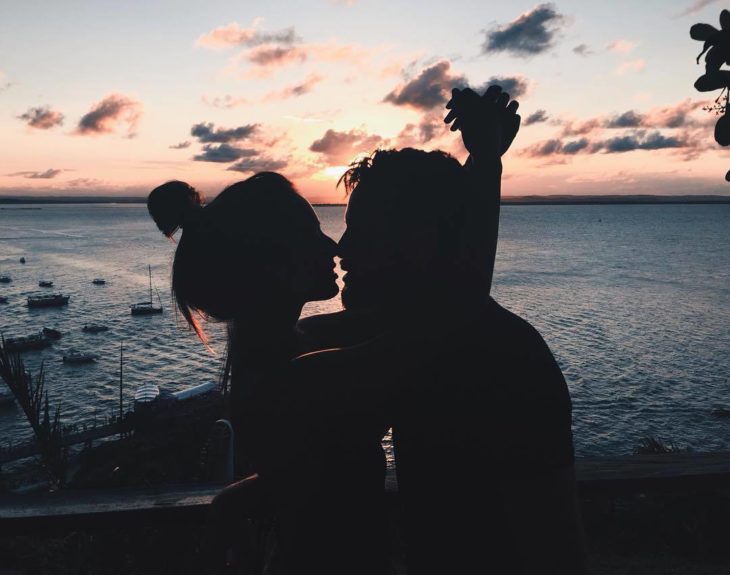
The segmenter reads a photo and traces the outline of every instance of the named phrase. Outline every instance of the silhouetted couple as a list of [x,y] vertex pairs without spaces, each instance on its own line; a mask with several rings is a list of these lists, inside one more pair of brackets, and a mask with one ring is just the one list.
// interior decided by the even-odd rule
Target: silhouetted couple
[[[338,244],[322,233],[315,213],[284,176],[264,172],[227,188],[204,208],[196,191],[183,182],[169,182],[151,192],[148,205],[156,224],[168,236],[183,228],[174,259],[172,288],[182,314],[204,340],[198,314],[229,322],[229,343],[226,381],[236,438],[238,475],[251,477],[225,489],[212,509],[218,527],[264,512],[275,519],[280,552],[286,573],[339,574],[379,574],[389,572],[382,437],[392,426],[408,574],[516,573],[582,574],[583,557],[575,494],[570,400],[564,378],[545,342],[533,327],[489,298],[499,221],[501,158],[520,128],[516,103],[494,85],[481,97],[469,89],[454,91],[446,119],[461,135],[470,155],[464,167],[448,154],[410,149],[380,151],[352,165],[342,179],[349,194],[345,232]],[[304,303],[336,296],[334,257],[339,255],[344,272],[343,312],[298,319]],[[221,542],[244,534],[217,533]]]

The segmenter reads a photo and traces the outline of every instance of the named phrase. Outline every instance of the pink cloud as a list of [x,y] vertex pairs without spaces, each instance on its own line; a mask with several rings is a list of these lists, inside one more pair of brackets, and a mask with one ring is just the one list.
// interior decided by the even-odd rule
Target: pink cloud
[[363,48],[353,45],[339,44],[335,42],[327,42],[327,43],[284,45],[273,43],[264,44],[253,47],[234,58],[232,62],[232,68],[236,68],[242,63],[250,63],[251,67],[246,76],[256,78],[264,78],[269,76],[278,69],[295,64],[299,64],[305,61],[322,62],[345,62],[360,68],[367,63],[370,53]]
[[293,27],[274,32],[264,32],[259,29],[262,19],[255,19],[249,28],[242,28],[236,21],[227,25],[218,27],[198,37],[196,44],[201,47],[211,49],[223,49],[238,46],[253,46],[270,43],[285,44],[292,44],[296,42],[297,38]]
[[287,87],[281,90],[272,92],[265,96],[265,100],[282,100],[302,96],[312,91],[315,86],[324,80],[324,76],[314,73],[316,74],[311,74],[301,82]]
[[305,50],[298,46],[282,46],[270,44],[265,44],[251,49],[246,55],[246,59],[253,64],[262,67],[276,67],[306,60],[308,56]]
[[8,176],[15,177],[23,177],[29,179],[52,179],[54,178],[65,170],[61,169],[56,169],[50,168],[43,171],[24,171],[7,174]]
[[26,122],[28,126],[37,129],[45,130],[62,125],[64,118],[64,114],[47,107],[34,107],[30,108],[24,113],[16,117]]
[[320,154],[329,165],[347,165],[358,153],[369,153],[385,142],[382,137],[376,134],[368,134],[361,130],[355,129],[345,132],[328,129],[322,137],[311,144],[309,150]]
[[562,136],[568,136],[585,135],[602,126],[602,120],[598,118],[593,118],[582,121],[573,120],[563,121]]
[[75,133],[81,135],[96,135],[114,132],[120,125],[126,125],[127,137],[135,137],[138,124],[143,112],[143,107],[141,103],[125,95],[119,94],[110,94],[91,108],[79,121]]
[[452,73],[450,61],[442,60],[424,69],[414,78],[405,83],[398,86],[384,97],[383,101],[399,106],[405,106],[422,110],[428,110],[441,106],[446,103],[451,88],[466,85],[466,81],[464,75]]
[[640,72],[644,70],[646,66],[646,61],[641,58],[638,59],[624,62],[615,69],[615,74],[622,75],[628,72]]

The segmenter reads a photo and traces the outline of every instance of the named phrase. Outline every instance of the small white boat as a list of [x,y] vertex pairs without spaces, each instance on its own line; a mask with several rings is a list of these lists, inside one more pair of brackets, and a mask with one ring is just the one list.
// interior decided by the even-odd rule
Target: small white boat
[[10,276],[6,275],[0,275],[0,283],[10,283],[12,280]]
[[148,382],[148,383],[143,384],[135,391],[134,400],[136,407],[140,404],[147,404],[156,400],[160,395],[160,389],[156,384]]
[[106,283],[106,281],[102,278],[95,278],[92,280],[92,284],[97,285],[105,285]]
[[74,349],[70,349],[67,353],[63,355],[63,362],[66,363],[75,364],[90,363],[94,362],[98,359],[97,355],[85,352],[81,352]]

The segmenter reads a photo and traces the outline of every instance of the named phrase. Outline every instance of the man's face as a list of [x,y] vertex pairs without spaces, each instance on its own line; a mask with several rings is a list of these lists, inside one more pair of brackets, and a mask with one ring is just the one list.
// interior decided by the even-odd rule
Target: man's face
[[346,309],[355,310],[378,308],[385,304],[388,298],[397,287],[399,282],[399,261],[390,211],[384,203],[378,201],[378,196],[365,186],[359,185],[351,193],[346,213],[346,230],[339,242],[338,252],[341,258],[341,269],[345,271],[342,301]]

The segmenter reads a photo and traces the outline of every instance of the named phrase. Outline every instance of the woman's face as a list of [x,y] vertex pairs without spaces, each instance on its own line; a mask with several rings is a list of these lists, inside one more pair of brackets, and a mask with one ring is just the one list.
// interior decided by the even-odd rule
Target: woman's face
[[322,232],[319,221],[311,205],[302,198],[301,206],[297,207],[296,213],[291,214],[297,221],[296,225],[291,221],[294,234],[290,237],[291,259],[291,266],[289,278],[290,286],[294,294],[300,297],[304,302],[330,299],[338,294],[339,288],[336,282],[335,263],[334,259],[337,252],[337,243]]

